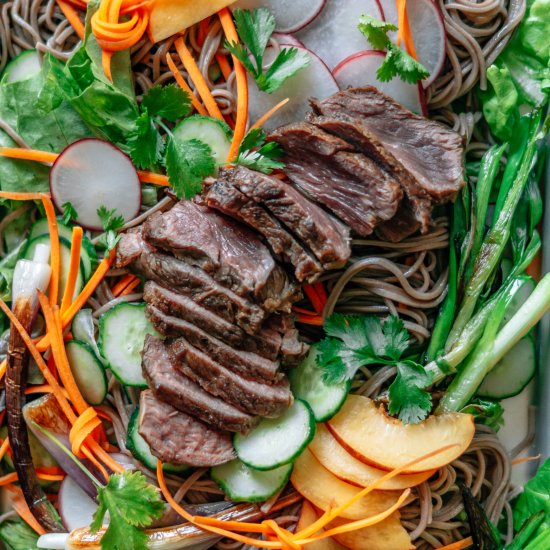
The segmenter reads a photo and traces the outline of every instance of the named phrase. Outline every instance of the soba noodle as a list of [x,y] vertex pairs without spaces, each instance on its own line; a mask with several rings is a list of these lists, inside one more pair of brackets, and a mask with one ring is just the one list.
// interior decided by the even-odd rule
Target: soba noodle
[[[399,243],[390,243],[374,238],[353,240],[353,257],[346,268],[322,276],[329,294],[323,316],[336,312],[398,315],[420,344],[429,338],[437,307],[445,297],[447,280],[446,255],[449,245],[448,218],[436,217],[427,235],[416,235]],[[480,157],[490,145],[490,138],[478,123],[481,117],[472,90],[478,83],[485,88],[485,71],[505,46],[525,11],[525,0],[439,0],[448,36],[446,65],[442,73],[427,91],[428,104],[433,116],[462,134],[472,158]],[[440,547],[469,534],[469,526],[463,515],[463,501],[458,482],[465,484],[481,502],[491,520],[496,523],[504,516],[507,523],[507,541],[512,537],[510,498],[515,493],[510,484],[511,458],[490,428],[479,426],[467,452],[414,490],[414,497],[400,510],[403,524],[420,550]],[[77,36],[53,0],[10,0],[0,8],[0,70],[21,51],[34,48],[66,60],[78,44]],[[200,45],[198,24],[187,31],[185,38],[188,46],[196,54],[198,65],[222,112],[229,115],[236,110],[235,73],[219,82],[216,54],[223,51],[223,34],[217,19],[213,18]],[[175,37],[154,45],[145,37],[131,51],[138,98],[152,86],[173,81],[173,76],[166,62],[166,54],[170,53],[180,72],[194,90],[174,48]],[[134,458],[125,446],[129,416],[139,400],[137,391],[124,391],[115,377],[108,372],[108,397],[99,410],[110,419],[108,432],[133,466],[143,472],[152,483],[156,485],[156,475]],[[184,478],[166,474],[166,480],[177,502],[195,504],[221,500],[224,494],[207,476],[207,469],[199,469]],[[302,499],[289,487],[262,506],[263,511],[290,530],[296,526]],[[353,382],[352,391],[374,398],[383,395],[395,373],[395,366],[372,369],[362,367]],[[88,303],[96,324],[99,316],[120,302],[134,302],[143,299],[140,292],[117,298],[112,295],[109,285],[102,283]],[[170,208],[173,199],[168,195],[125,225],[124,229],[138,225],[154,212]],[[29,207],[24,206],[0,221],[0,243],[7,226]],[[0,128],[21,147],[27,147],[21,137],[1,119]],[[249,549],[237,541],[220,540],[215,547],[221,550]],[[455,99],[466,95],[466,112],[455,113],[450,105]],[[300,326],[303,336],[315,339],[322,333],[317,327]],[[111,277],[124,275],[125,270],[116,269],[107,274]],[[277,41],[271,40],[271,47],[278,48]],[[0,244],[0,256],[5,253]]]

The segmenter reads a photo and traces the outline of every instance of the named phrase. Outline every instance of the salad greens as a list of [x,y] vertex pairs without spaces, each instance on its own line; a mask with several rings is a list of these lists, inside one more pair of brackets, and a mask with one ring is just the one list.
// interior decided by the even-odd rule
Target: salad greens
[[98,244],[104,248],[107,253],[114,248],[120,239],[120,235],[117,234],[117,231],[124,226],[124,217],[120,215],[117,215],[117,209],[108,210],[106,206],[101,206],[97,211],[98,217],[100,218],[104,232],[100,237]]
[[239,148],[237,157],[234,162],[235,165],[241,165],[264,173],[269,174],[274,170],[284,168],[284,164],[276,159],[282,157],[282,150],[279,144],[275,142],[266,143],[266,134],[264,130],[260,128],[256,128],[249,131],[243,140]]
[[278,89],[287,79],[293,76],[300,70],[308,66],[310,62],[309,54],[294,47],[281,49],[275,58],[270,64],[268,69],[264,71],[263,67],[265,60],[266,51],[270,38],[276,27],[276,20],[267,8],[260,8],[252,11],[239,9],[233,11],[237,32],[242,44],[232,43],[227,43],[226,48],[237,58],[254,78],[260,90],[271,93]]
[[38,549],[37,543],[39,535],[20,518],[15,518],[2,522],[0,525],[0,539],[8,550],[33,550]]

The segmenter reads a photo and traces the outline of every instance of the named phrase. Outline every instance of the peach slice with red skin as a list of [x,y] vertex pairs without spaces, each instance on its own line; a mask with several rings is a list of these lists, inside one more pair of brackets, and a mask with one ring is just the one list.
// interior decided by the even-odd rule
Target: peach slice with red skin
[[[310,444],[309,449],[321,465],[337,477],[347,482],[360,487],[366,487],[384,476],[387,472],[362,462],[350,454],[334,437],[326,425],[318,424],[315,436]],[[402,474],[385,481],[377,488],[381,490],[401,490],[416,486],[427,480],[437,470],[429,470],[425,472],[414,474]]]
[[400,421],[387,415],[383,407],[379,407],[370,399],[360,395],[349,395],[342,408],[327,424],[333,436],[349,453],[362,462],[384,470],[391,470],[402,467],[415,460],[446,447],[446,449],[404,470],[405,474],[417,473],[441,468],[460,456],[468,447],[475,433],[474,419],[471,415],[459,413],[450,413],[431,416],[419,424],[404,424]]

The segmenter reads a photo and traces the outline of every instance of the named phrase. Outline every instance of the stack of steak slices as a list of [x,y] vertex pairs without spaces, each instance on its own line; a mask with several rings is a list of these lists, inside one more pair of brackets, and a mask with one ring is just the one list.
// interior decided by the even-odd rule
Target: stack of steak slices
[[[278,417],[293,401],[284,369],[298,363],[307,352],[294,327],[291,306],[300,296],[300,283],[313,283],[326,270],[344,267],[350,256],[350,234],[365,236],[375,231],[388,240],[398,241],[420,229],[427,232],[433,206],[453,200],[464,183],[462,138],[438,123],[414,115],[372,87],[345,90],[322,101],[311,101],[313,109],[307,121],[282,127],[268,138],[279,143],[284,151],[285,175],[290,181],[242,167],[220,169],[218,177],[205,180],[202,197],[176,204],[169,212],[150,216],[143,226],[124,235],[117,249],[117,263],[146,278],[144,294],[149,318],[165,339],[146,337],[142,368],[151,391],[143,392],[139,429],[155,455],[166,461],[208,466],[231,460],[233,453],[228,432],[247,432],[263,416]],[[193,453],[200,445],[190,444],[187,451],[179,448],[187,441],[210,440],[208,445]]]

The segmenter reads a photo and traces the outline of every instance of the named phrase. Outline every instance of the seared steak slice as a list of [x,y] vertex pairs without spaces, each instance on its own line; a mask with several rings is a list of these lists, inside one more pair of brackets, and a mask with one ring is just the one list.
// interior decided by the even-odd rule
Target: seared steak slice
[[230,181],[245,195],[267,209],[312,251],[325,269],[341,267],[346,263],[350,256],[351,252],[349,241],[349,228],[302,195],[292,186],[274,177],[250,170],[242,166],[231,169],[221,169],[221,177]]
[[322,101],[313,101],[312,105],[316,113],[328,117],[350,117],[364,126],[402,165],[416,181],[416,185],[436,204],[453,200],[464,184],[463,149],[463,141],[460,135],[437,122],[414,114],[403,107],[374,87],[369,86],[362,88],[351,88],[336,94]]
[[211,335],[238,349],[257,353],[269,359],[276,359],[282,345],[282,336],[275,331],[263,328],[255,335],[248,335],[240,328],[199,305],[189,298],[165,288],[152,281],[148,281],[144,288],[144,300],[168,315],[174,315],[196,326]]
[[399,242],[413,234],[420,229],[420,224],[416,217],[412,206],[406,197],[402,202],[400,207],[395,217],[391,220],[380,224],[376,229],[376,234],[384,240],[392,242]]
[[[230,322],[236,323],[248,333],[253,334],[259,330],[267,313],[258,306],[221,285],[201,269],[190,265],[169,255],[158,252],[142,239],[141,244],[142,253],[136,259],[136,253],[132,254],[133,263],[129,266],[130,270],[162,285],[168,285],[176,291],[189,297],[202,306],[210,310]],[[118,251],[121,266],[126,260],[121,254],[130,247],[126,245],[127,234],[121,238]],[[136,239],[136,234],[130,234],[132,248]]]
[[258,419],[242,411],[205,391],[197,384],[176,370],[173,365],[165,343],[159,339],[148,335],[145,340],[142,363],[143,374],[150,388],[158,399],[168,402],[177,409],[191,415],[216,428],[223,431],[246,432],[256,424]]
[[210,467],[225,463],[235,458],[231,437],[229,433],[215,430],[193,417],[174,408],[168,403],[158,400],[149,389],[141,393],[140,398],[139,433],[143,437],[150,447],[152,454],[163,461],[173,464],[184,464],[196,467]]
[[144,250],[145,245],[142,236],[142,227],[138,226],[137,228],[131,229],[123,234],[117,245],[116,251],[115,266],[117,268],[127,267],[140,258]]
[[152,215],[143,223],[143,237],[154,246],[167,251],[190,264],[203,269],[221,284],[232,290],[238,295],[247,296],[260,303],[269,311],[282,310],[289,311],[292,302],[299,298],[299,291],[295,284],[290,282],[284,270],[276,264],[268,248],[263,244],[255,233],[243,226],[207,207],[190,201],[180,201],[169,211]]
[[277,314],[279,315],[271,315],[264,324],[263,330],[278,333],[282,336],[282,340],[280,349],[281,361],[282,365],[289,367],[298,365],[305,357],[309,350],[309,345],[300,340],[299,333],[294,324],[294,315]]
[[178,348],[178,356],[182,360],[174,363],[178,370],[197,383],[210,394],[217,396],[230,403],[236,407],[252,415],[271,417],[277,417],[292,404],[292,397],[288,381],[286,377],[271,385],[242,377],[230,368],[226,368],[193,346],[183,338],[178,338],[171,347],[171,349]]
[[370,235],[379,222],[391,219],[395,214],[402,196],[401,186],[397,181],[381,168],[379,164],[362,154],[354,152],[353,146],[311,124],[305,122],[283,126],[268,137],[281,145],[285,153],[285,173],[309,198],[322,204],[350,226],[358,235],[365,236]]
[[[148,316],[157,330],[164,335],[175,338],[183,336],[193,345],[210,356],[214,360],[248,378],[258,378],[268,381],[272,381],[278,377],[279,362],[270,360],[250,352],[235,349],[189,322],[166,314],[148,303],[146,310]],[[176,355],[177,360],[182,359]]]
[[300,281],[312,282],[323,272],[323,268],[316,258],[308,251],[262,206],[239,191],[232,182],[220,179],[216,180],[211,178],[206,181],[204,200],[209,206],[245,223],[264,236],[274,253],[278,255],[283,261],[293,265],[296,278]]

